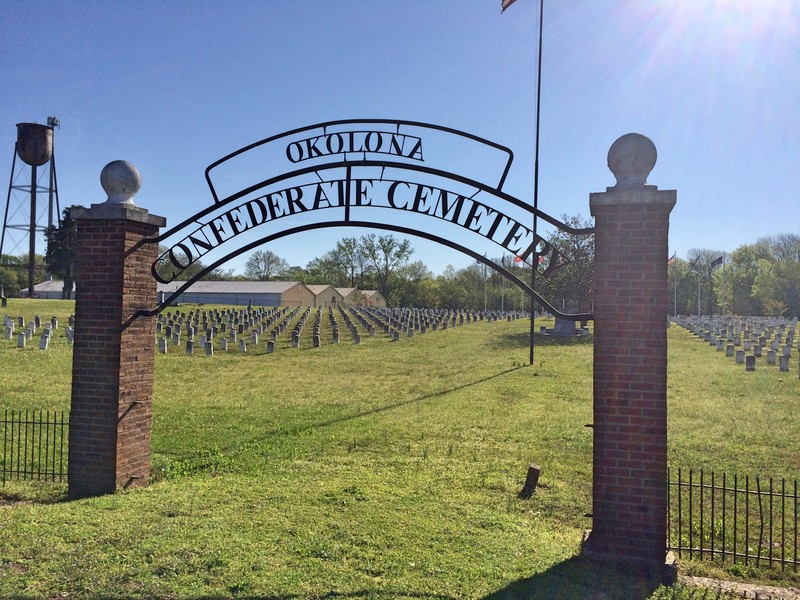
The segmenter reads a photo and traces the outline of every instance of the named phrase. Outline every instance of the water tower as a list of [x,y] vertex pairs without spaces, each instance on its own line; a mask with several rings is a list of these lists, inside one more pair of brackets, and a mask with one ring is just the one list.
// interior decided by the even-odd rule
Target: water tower
[[[59,126],[59,119],[48,116],[47,125],[35,123],[17,123],[17,136],[0,243],[0,256],[22,254],[27,248],[28,256],[28,297],[33,298],[35,275],[36,236],[59,220],[60,211],[58,200],[53,138],[54,128]],[[46,212],[43,203],[38,201],[39,196],[47,194]],[[2,266],[9,266],[4,259]]]

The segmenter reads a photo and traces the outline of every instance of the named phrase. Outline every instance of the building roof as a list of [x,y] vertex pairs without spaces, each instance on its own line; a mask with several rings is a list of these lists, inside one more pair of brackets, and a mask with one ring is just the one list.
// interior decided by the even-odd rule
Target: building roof
[[[305,285],[299,282],[281,281],[196,281],[185,291],[193,293],[239,293],[243,294],[250,293],[254,294],[261,293],[283,293],[299,285]],[[174,281],[167,284],[158,283],[157,290],[160,292],[170,293],[175,291],[186,283],[183,281]]]
[[343,296],[341,297],[346,297],[356,290],[358,288],[352,287],[337,287],[336,290],[338,292]]
[[[58,292],[59,293],[63,290],[64,282],[60,280],[49,280],[34,285],[34,293]],[[73,292],[75,289],[75,285],[73,282]],[[27,293],[27,288],[24,288],[24,292]]]
[[341,295],[341,293],[338,288],[333,288],[332,286],[325,284],[305,284],[308,289],[316,296],[326,292],[327,290],[332,289],[337,293]]

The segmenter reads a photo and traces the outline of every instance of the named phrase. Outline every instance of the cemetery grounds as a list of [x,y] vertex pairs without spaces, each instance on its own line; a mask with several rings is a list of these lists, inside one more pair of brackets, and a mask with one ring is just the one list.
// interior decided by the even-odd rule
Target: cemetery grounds
[[[308,338],[295,350],[284,336],[268,356],[263,342],[243,354],[235,350],[187,356],[180,346],[156,355],[151,487],[66,503],[64,485],[7,481],[0,490],[0,598],[168,597],[181,598],[587,598],[674,599],[736,597],[682,583],[668,589],[618,566],[589,563],[577,556],[584,531],[590,527],[592,444],[592,338],[536,338],[536,365],[528,366],[528,320],[513,321],[478,322],[390,342],[386,336],[365,337],[356,346],[344,336],[341,344],[313,348]],[[673,324],[669,330],[669,467],[792,480],[800,478],[800,383],[796,357],[788,374],[766,367],[751,373]],[[60,328],[44,352],[35,342],[20,350],[14,341],[0,340],[0,409],[69,410],[71,351]],[[680,559],[681,573],[782,586],[800,587],[797,571]],[[6,313],[31,320],[37,314],[66,323],[73,306],[71,302],[10,299]],[[518,498],[530,462],[541,465],[539,484],[531,499]]]

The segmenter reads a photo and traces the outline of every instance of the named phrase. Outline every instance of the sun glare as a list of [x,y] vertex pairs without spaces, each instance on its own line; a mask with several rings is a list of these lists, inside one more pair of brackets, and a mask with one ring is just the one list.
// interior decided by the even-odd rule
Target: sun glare
[[736,40],[745,42],[767,37],[786,34],[795,35],[800,33],[800,3],[795,0],[704,0],[700,2],[693,0],[680,0],[660,3],[658,8],[667,13],[672,13],[670,19],[682,25],[699,27],[705,30],[712,38]]

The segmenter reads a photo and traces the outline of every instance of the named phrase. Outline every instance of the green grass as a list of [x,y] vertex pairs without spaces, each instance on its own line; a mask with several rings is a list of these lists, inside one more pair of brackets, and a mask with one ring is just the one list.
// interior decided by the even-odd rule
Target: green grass
[[[187,355],[174,349],[156,357],[153,439],[153,486],[74,503],[58,501],[64,490],[7,484],[0,497],[0,597],[425,598],[725,598],[682,585],[666,590],[637,572],[588,562],[576,556],[591,507],[591,457],[592,365],[591,338],[571,340],[537,339],[536,364],[528,367],[527,321],[471,324],[392,342],[380,335],[353,346],[343,332],[341,345],[294,349],[281,345],[273,356],[264,353],[265,335],[256,351]],[[750,373],[673,326],[669,333],[669,460],[678,467],[798,478],[800,425],[795,417],[800,381],[774,370]],[[68,409],[70,350],[58,335],[47,352],[0,342],[0,407]],[[9,301],[9,315],[57,315],[63,324],[72,308],[68,303]],[[531,461],[543,466],[538,489],[531,500],[517,499]],[[683,564],[691,573],[731,575],[703,563]]]

